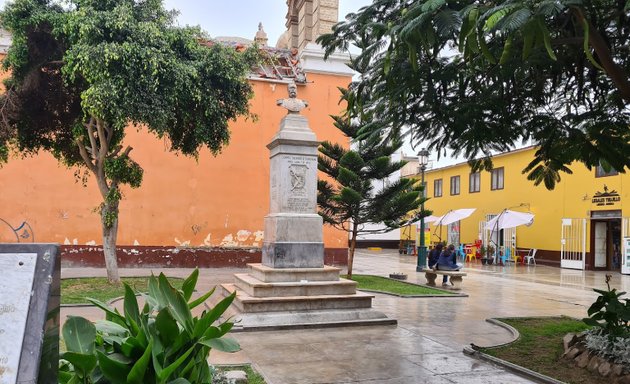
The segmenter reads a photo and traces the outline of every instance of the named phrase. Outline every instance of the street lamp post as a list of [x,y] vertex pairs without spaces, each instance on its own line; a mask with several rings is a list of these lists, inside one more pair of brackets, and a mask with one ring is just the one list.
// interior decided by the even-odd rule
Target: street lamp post
[[[425,243],[425,224],[424,217],[422,217],[420,223],[420,238],[416,272],[423,272],[427,264],[427,249]],[[428,163],[429,151],[424,148],[419,151],[418,155],[419,165],[421,176],[421,184],[423,187],[423,199],[426,195],[425,180],[425,171]],[[425,211],[424,210],[424,199],[421,205],[421,212]]]

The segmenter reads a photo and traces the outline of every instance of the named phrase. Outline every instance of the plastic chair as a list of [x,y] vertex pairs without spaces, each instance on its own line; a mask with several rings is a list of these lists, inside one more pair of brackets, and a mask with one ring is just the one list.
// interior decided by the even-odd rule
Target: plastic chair
[[536,264],[535,258],[537,251],[537,249],[533,248],[532,250],[531,248],[526,256],[525,255],[524,262],[529,265],[532,261],[535,266]]
[[505,264],[509,261],[511,261],[511,249],[508,247],[506,247],[502,253],[501,259],[503,264]]
[[476,254],[474,247],[470,245],[466,245],[464,248],[465,260],[466,262],[470,262],[475,261],[476,263]]
[[515,263],[515,264],[519,262],[520,260],[523,264],[524,263],[524,259],[523,258],[518,252],[519,251],[515,249],[514,255],[512,257],[512,261],[516,262]]
[[466,257],[463,244],[460,244],[458,248],[456,250],[457,257],[457,261],[461,260],[464,261]]

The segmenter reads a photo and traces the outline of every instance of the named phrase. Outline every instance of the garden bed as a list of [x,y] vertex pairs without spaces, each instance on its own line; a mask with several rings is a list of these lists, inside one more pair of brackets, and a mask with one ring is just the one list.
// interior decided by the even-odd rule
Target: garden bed
[[610,384],[609,379],[584,369],[573,366],[562,357],[564,353],[563,339],[566,334],[571,332],[580,333],[589,327],[581,321],[566,317],[546,317],[544,318],[521,318],[499,319],[503,322],[513,327],[519,332],[520,336],[515,342],[496,348],[480,348],[479,351],[486,354],[563,382],[578,384]]
[[[92,277],[88,278],[69,278],[61,280],[61,305],[76,304],[83,304],[92,305],[86,298],[92,298],[102,302],[106,302],[124,296],[124,286],[121,284],[113,285],[108,282],[107,278],[99,277]],[[135,292],[147,292],[147,287],[148,277],[122,277],[121,281],[128,284]],[[177,289],[181,289],[184,280],[179,278],[168,278],[169,282]]]
[[[395,279],[380,276],[353,274],[352,276],[352,280],[358,282],[357,289],[366,291],[390,294],[404,297],[441,296],[454,296],[459,297],[468,295],[454,294],[450,291],[431,288],[421,285]],[[347,278],[345,275],[341,277]]]

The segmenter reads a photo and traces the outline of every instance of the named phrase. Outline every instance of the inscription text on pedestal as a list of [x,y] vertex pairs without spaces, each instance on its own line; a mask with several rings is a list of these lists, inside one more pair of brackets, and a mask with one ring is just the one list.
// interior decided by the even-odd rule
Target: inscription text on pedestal
[[317,165],[317,161],[316,157],[312,156],[284,155],[282,159],[285,167],[285,176],[289,182],[285,187],[285,200],[283,204],[283,211],[299,213],[315,213],[316,195],[311,192],[316,191]]

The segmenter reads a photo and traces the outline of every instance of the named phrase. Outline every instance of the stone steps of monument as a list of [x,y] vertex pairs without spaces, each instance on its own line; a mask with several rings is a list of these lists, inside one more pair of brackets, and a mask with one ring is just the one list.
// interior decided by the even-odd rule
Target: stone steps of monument
[[304,296],[272,297],[254,297],[239,289],[233,284],[222,284],[221,287],[225,297],[235,291],[238,292],[233,304],[240,312],[248,313],[265,312],[298,311],[317,310],[340,309],[370,308],[372,300],[374,296],[362,292],[358,292],[348,295],[326,295]]
[[250,269],[250,274],[257,279],[263,282],[269,283],[280,282],[323,281],[334,281],[339,280],[340,268],[329,266],[325,266],[321,268],[272,268],[259,263],[252,263],[247,265]]
[[249,295],[253,297],[277,297],[300,296],[337,295],[350,295],[356,293],[357,282],[351,280],[341,279],[334,281],[304,281],[276,282],[270,283],[261,281],[250,274],[242,273],[244,274],[235,274],[235,285]]
[[358,309],[343,309],[277,312],[238,313],[234,313],[232,319],[236,321],[231,332],[258,331],[331,327],[337,327],[375,325],[397,325],[397,320],[389,318],[384,314],[368,307]]

